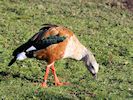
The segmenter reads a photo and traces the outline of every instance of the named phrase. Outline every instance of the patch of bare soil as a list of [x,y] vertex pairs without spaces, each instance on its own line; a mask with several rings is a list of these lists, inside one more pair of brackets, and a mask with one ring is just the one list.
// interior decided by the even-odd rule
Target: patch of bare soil
[[131,11],[132,13],[133,11],[133,0],[109,0],[109,2],[105,3],[108,5],[112,7],[116,7],[125,8]]
[[122,2],[124,6],[128,9],[133,12],[133,0],[123,0],[123,2]]

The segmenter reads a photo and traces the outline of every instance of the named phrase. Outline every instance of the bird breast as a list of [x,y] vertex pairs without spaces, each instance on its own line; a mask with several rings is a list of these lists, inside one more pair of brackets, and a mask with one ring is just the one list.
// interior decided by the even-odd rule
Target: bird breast
[[64,53],[64,57],[62,58],[70,58],[78,60],[80,60],[84,57],[87,52],[87,50],[79,41],[75,35],[74,35],[71,37],[70,38],[67,45]]

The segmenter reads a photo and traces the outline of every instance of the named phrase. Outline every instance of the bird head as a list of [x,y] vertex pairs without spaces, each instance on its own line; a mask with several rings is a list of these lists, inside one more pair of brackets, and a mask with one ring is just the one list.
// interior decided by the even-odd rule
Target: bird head
[[95,79],[97,76],[97,75],[99,68],[99,64],[96,62],[91,62],[85,66],[87,67],[87,68],[94,77]]
[[84,62],[87,68],[94,77],[95,79],[97,76],[97,74],[99,69],[99,65],[96,61],[93,55],[89,55],[87,54],[86,56],[81,59],[84,61]]

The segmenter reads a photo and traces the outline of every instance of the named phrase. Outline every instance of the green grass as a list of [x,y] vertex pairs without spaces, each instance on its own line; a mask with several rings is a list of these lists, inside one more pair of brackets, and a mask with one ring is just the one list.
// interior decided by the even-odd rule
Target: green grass
[[[110,6],[106,5],[106,0],[54,0],[1,0],[0,3],[0,99],[6,100],[27,99],[27,100],[50,99],[57,100],[61,99],[65,100],[71,100],[84,99],[88,100],[92,99],[97,100],[133,100],[133,14],[124,9],[120,9],[120,7],[115,7],[111,8]],[[50,72],[48,83],[49,87],[47,88],[42,88],[33,84],[35,82],[41,83],[45,70],[46,63],[35,59],[27,59],[27,60],[15,63],[12,67],[8,67],[7,65],[11,58],[11,55],[14,49],[25,42],[35,33],[40,29],[43,23],[51,23],[65,26],[71,29],[77,36],[82,43],[93,52],[97,60],[100,65],[100,69],[98,75],[98,79],[94,80],[83,64],[82,62],[77,61],[69,59],[60,60],[56,62],[56,69],[58,75],[62,81],[67,81],[73,83],[70,86],[56,87],[53,84],[53,76]]]

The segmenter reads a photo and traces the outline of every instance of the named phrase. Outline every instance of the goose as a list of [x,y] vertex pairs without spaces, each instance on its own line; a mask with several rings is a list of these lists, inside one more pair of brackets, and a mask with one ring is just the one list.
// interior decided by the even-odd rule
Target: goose
[[55,86],[59,86],[68,85],[68,83],[66,82],[60,82],[59,78],[57,77],[55,67],[54,65],[56,61],[61,59],[68,58],[74,59],[79,61],[83,61],[86,67],[93,76],[96,77],[99,69],[99,65],[96,60],[94,56],[90,50],[88,49],[81,43],[80,42],[74,33],[69,29],[65,27],[57,25],[49,24],[44,24],[42,28],[33,36],[25,43],[20,46],[16,49],[14,50],[12,54],[13,58],[9,63],[8,66],[10,66],[17,60],[23,60],[27,58],[35,58],[37,59],[46,61],[47,63],[46,71],[44,76],[43,81],[41,84],[42,87],[47,87],[47,82],[48,76],[50,69],[51,69],[53,76],[54,74]]

